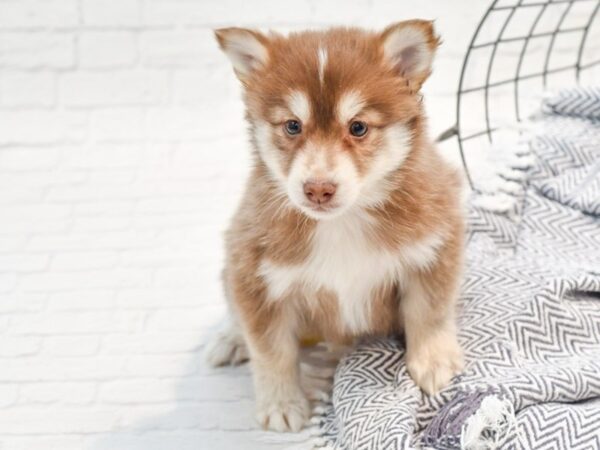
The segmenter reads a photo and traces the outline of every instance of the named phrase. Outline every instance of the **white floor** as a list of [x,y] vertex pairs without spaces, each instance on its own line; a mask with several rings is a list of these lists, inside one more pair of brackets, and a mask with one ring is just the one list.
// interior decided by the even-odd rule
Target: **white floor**
[[[225,311],[218,275],[223,257],[221,235],[239,197],[249,165],[238,85],[224,56],[220,54],[209,29],[227,25],[273,27],[282,30],[338,24],[376,26],[411,17],[433,18],[443,39],[433,76],[425,90],[433,135],[454,124],[455,93],[464,51],[487,2],[434,0],[414,2],[368,0],[327,2],[236,1],[150,0],[9,0],[0,2],[0,450],[140,450],[265,448],[270,435],[257,430],[252,417],[252,390],[248,367],[213,370],[206,366],[201,355],[205,339]],[[443,152],[456,159],[455,141],[444,144]]]

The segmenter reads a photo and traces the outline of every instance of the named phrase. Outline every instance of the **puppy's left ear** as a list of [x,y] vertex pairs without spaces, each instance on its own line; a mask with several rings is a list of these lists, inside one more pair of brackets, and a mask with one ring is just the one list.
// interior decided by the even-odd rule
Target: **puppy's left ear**
[[433,22],[424,20],[408,20],[391,25],[382,32],[381,37],[384,56],[396,72],[404,78],[413,90],[418,91],[431,72],[433,59],[437,48],[440,42],[439,38],[435,33]]

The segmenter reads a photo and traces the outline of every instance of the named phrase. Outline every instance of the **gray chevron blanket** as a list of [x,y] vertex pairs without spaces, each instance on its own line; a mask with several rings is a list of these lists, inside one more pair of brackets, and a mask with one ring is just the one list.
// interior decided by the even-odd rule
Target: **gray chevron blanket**
[[397,449],[420,448],[453,449],[600,449],[600,89],[572,89],[545,101],[540,119],[536,120],[529,146],[534,159],[511,212],[505,213],[492,212],[489,208],[472,206],[469,217],[468,265],[459,308],[460,341],[465,351],[466,369],[446,389],[434,396],[425,395],[414,384],[406,370],[403,342],[389,340],[363,342],[340,362],[335,375],[331,400],[318,419],[324,447],[339,449]]

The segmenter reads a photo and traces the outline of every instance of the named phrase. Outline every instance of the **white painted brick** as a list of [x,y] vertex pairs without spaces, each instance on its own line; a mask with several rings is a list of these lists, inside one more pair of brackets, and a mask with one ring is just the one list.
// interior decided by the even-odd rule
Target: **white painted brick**
[[187,267],[166,267],[158,269],[155,276],[155,285],[158,287],[165,287],[169,288],[193,285],[197,280],[199,268],[191,266]]
[[91,31],[80,34],[78,40],[78,52],[80,65],[84,68],[110,68],[128,66],[132,65],[136,62],[137,56],[137,39],[135,33],[123,31]]
[[67,250],[71,249],[76,250],[119,249],[146,248],[156,244],[155,231],[125,230],[127,231],[115,231],[99,233],[72,233],[68,235],[36,235],[31,238],[26,247],[32,251],[57,250]]
[[182,23],[187,24],[196,24],[209,22],[209,15],[206,10],[211,6],[217,6],[218,2],[207,2],[208,4],[202,5],[198,2],[193,0],[181,0],[176,2],[167,0],[149,0],[145,2],[143,13],[143,19],[146,25],[169,25]]
[[200,330],[214,324],[215,317],[222,317],[225,312],[225,305],[219,304],[211,308],[207,307],[198,308],[172,309],[154,312],[149,317],[147,323],[147,330],[156,331],[171,331]]
[[[177,266],[193,264],[196,262],[193,257],[183,252],[168,247],[150,249],[145,251],[125,251],[121,253],[121,263],[123,266],[152,267],[163,266],[167,265],[172,266]],[[151,222],[153,227],[159,224],[153,221],[155,216],[141,216],[137,218],[141,223]],[[160,222],[160,224],[167,224],[164,222]],[[183,219],[181,216],[177,218]],[[162,292],[160,295],[164,295]]]
[[50,72],[37,72],[33,73],[25,72],[16,72],[12,71],[0,74],[0,106],[4,107],[23,106],[35,106],[48,107],[53,105],[55,101],[56,81],[56,75]]
[[140,20],[140,0],[121,0],[117,1],[111,0],[80,0],[82,5],[83,13],[83,21],[85,25],[93,25],[114,27],[125,26],[134,26],[139,24]]
[[84,356],[76,358],[68,357],[51,357],[43,355],[31,357],[27,356],[13,359],[10,364],[4,365],[0,375],[0,381],[5,382],[59,381],[57,382],[74,381],[99,380],[111,379],[120,377],[127,357],[123,356],[102,356],[98,355],[91,357]]
[[54,291],[76,289],[119,287],[135,287],[148,284],[151,278],[150,274],[146,271],[129,268],[118,268],[114,269],[96,269],[83,272],[76,271],[64,272],[50,272],[35,274],[23,274],[20,279],[21,287],[29,291]]
[[27,110],[4,111],[0,112],[0,123],[6,124],[0,130],[0,144],[41,144],[61,142],[78,142],[84,140],[87,132],[87,114],[83,112],[67,111]]
[[33,293],[13,292],[9,295],[5,295],[0,302],[0,313],[31,312],[36,312],[42,310],[45,306],[48,295],[45,293]]
[[18,250],[22,250],[25,245],[27,241],[27,237],[22,235],[18,236],[0,236],[0,254],[4,253],[13,252]]
[[139,331],[143,326],[145,316],[144,312],[76,311],[57,312],[30,314],[13,314],[10,326],[10,333],[17,335],[48,335],[93,334],[114,332],[119,333],[126,333]]
[[[56,217],[45,218],[43,212],[46,208],[40,208],[40,214],[33,213],[27,218],[13,218],[7,221],[0,221],[0,234],[11,234],[17,236],[22,233],[29,233],[38,234],[62,232],[69,228],[71,221],[70,217],[66,217],[54,218]],[[11,215],[13,211],[21,213],[23,209],[19,206],[11,205],[8,207],[4,207],[5,212]]]
[[94,252],[76,252],[60,253],[54,256],[50,268],[53,270],[59,271],[66,270],[72,270],[76,271],[80,270],[99,269],[114,267],[117,262],[119,257],[117,251],[98,251]]
[[41,347],[41,339],[37,337],[11,336],[0,336],[0,357],[16,357],[21,356],[34,355],[38,353]]
[[199,364],[192,356],[184,354],[182,355],[132,355],[125,365],[123,375],[135,377],[179,377],[188,375],[192,375],[198,372]]
[[54,382],[50,383],[36,383],[26,384],[21,387],[19,398],[19,404],[30,404],[34,403],[41,404],[52,404],[57,403],[67,405],[82,405],[91,403],[95,397],[96,391],[96,384],[89,382],[79,382],[59,383]]
[[[116,183],[112,184],[106,183],[90,183],[77,187],[65,187],[49,188],[47,198],[53,201],[65,202],[74,201],[84,201],[130,199],[138,199],[149,195],[148,187],[135,183]],[[101,160],[103,163],[97,163],[99,168],[119,170],[126,168],[135,168],[135,162],[143,158],[143,154],[137,154],[131,147],[137,147],[133,145],[121,144],[108,146],[103,144],[96,147],[91,155],[81,161],[69,162],[78,167],[92,166],[91,159]],[[124,215],[106,213],[101,216],[108,219],[115,217],[117,221]],[[102,148],[107,149],[108,155],[115,155],[114,159],[100,154]],[[90,227],[85,229],[92,230],[95,224],[91,223]],[[81,229],[74,229],[73,232],[79,232]],[[123,150],[122,154],[118,151],[121,147]],[[102,222],[98,222],[100,227]]]
[[173,88],[174,101],[179,105],[195,107],[208,105],[221,107],[225,104],[234,108],[238,106],[241,98],[241,91],[240,84],[234,76],[230,67],[222,68],[205,67],[200,69],[177,70],[174,75]]
[[[1,186],[7,184],[2,181],[0,183],[0,204],[29,203],[33,203],[42,201],[45,193],[44,189],[27,187],[19,185],[13,185],[8,188],[4,188]],[[0,160],[3,158],[0,155]]]
[[128,168],[109,168],[104,170],[100,168],[99,169],[91,172],[88,180],[90,184],[105,185],[130,185],[137,179],[136,174],[131,172],[133,171]]
[[74,37],[71,33],[41,32],[0,32],[0,67],[21,68],[31,69],[36,68],[50,68],[63,69],[75,67],[75,56]]
[[17,277],[15,274],[11,273],[1,273],[0,276],[0,293],[6,292],[10,292],[16,286],[17,282]]
[[[63,155],[63,166],[76,169],[83,168],[90,169],[135,167],[139,164],[143,157],[142,147],[140,143],[101,143],[93,144],[84,149]],[[121,196],[127,194],[122,189]]]
[[119,414],[118,410],[106,411],[96,411],[84,408],[70,408],[65,410],[55,409],[49,411],[36,407],[21,408],[10,411],[0,410],[0,434],[4,436],[8,435],[33,434],[88,433],[95,433],[112,430],[118,422]]
[[169,401],[172,397],[172,393],[175,389],[175,384],[174,380],[136,379],[129,380],[117,381],[105,384],[100,389],[98,396],[100,401],[106,403],[122,404],[137,403],[149,403]]
[[[220,115],[220,107],[208,110],[205,108],[149,108],[146,116],[144,133],[148,138],[156,140],[197,139],[205,138],[216,135],[226,135],[232,131],[232,126],[230,123],[226,132],[216,128],[206,129],[207,124],[211,124],[215,121],[210,119]],[[239,130],[243,133],[243,128]],[[231,113],[229,117],[231,120]]]
[[[194,228],[199,229],[198,224],[202,222],[202,218],[205,217],[205,213],[198,211],[171,212],[162,216],[159,212],[147,211],[145,212],[138,212],[132,219],[132,227],[139,229],[145,229]],[[191,263],[189,255],[186,260],[173,252],[168,256],[166,249],[162,256],[158,251],[149,259],[144,260],[143,265],[147,266],[152,265],[156,266],[161,265],[160,260],[164,262],[169,261],[177,265],[181,264],[185,261]],[[134,256],[130,259],[142,260],[143,256]]]
[[105,108],[94,110],[91,117],[91,133],[93,137],[98,140],[142,139],[143,139],[144,113],[142,108]]
[[43,349],[44,353],[54,356],[67,356],[72,357],[93,355],[97,353],[100,345],[100,338],[97,336],[79,336],[75,337],[67,336],[51,336],[44,339]]
[[[88,178],[88,174],[84,171],[71,170],[61,167],[45,167],[45,165],[41,168],[47,168],[53,170],[39,170],[34,161],[29,162],[33,166],[34,170],[25,170],[25,167],[21,167],[13,172],[3,171],[0,178],[0,188],[6,188],[16,184],[26,188],[45,188],[55,185],[59,186],[64,185],[80,184]],[[30,150],[39,152],[35,156],[32,154],[30,159],[42,159],[45,152],[52,153],[56,150],[60,155],[63,151],[63,148],[50,145],[46,145],[42,147],[21,147],[13,150]]]
[[[51,169],[57,166],[60,160],[60,150],[56,148],[33,147],[35,148],[20,147],[18,148],[6,148],[0,149],[0,170],[4,170],[8,171],[13,170],[20,171],[40,169]],[[8,181],[1,179],[0,184],[4,185]],[[14,189],[18,187],[13,185],[6,189]]]
[[0,315],[0,333],[6,333],[9,325],[9,317],[7,316],[1,317]]
[[29,220],[52,219],[68,217],[71,213],[72,205],[62,205],[54,204],[41,203],[37,204],[27,204],[10,206],[11,220]]
[[173,213],[193,211],[197,210],[203,196],[198,195],[194,196],[173,196],[158,198],[160,197],[155,197],[141,200],[138,204],[136,210],[141,213]]
[[113,334],[105,337],[102,343],[102,351],[107,354],[163,354],[190,353],[198,350],[200,346],[197,332],[182,332],[178,333],[149,333],[139,334],[134,336]]
[[[180,31],[175,32],[171,31],[152,31],[144,32],[141,36],[141,54],[142,62],[145,66],[152,67],[185,67],[194,66],[198,67],[205,66],[215,61],[215,57],[221,58],[218,52],[218,48],[212,30],[208,29]],[[208,60],[207,55],[212,55],[212,61]]]
[[0,254],[0,272],[10,271],[21,272],[26,272],[39,271],[46,268],[49,260],[49,256],[45,254],[26,254],[21,253],[17,254]]
[[[175,1],[163,0],[147,0],[144,12],[144,21],[149,24],[156,25],[186,24],[219,26],[254,25],[269,25],[306,24],[315,19],[311,2],[298,2],[294,3],[292,12],[288,3],[275,0],[261,0],[249,2],[242,2],[234,0],[209,1],[181,0]],[[340,7],[337,3],[338,9],[347,9],[354,10],[355,8]]]
[[16,403],[19,393],[19,386],[16,384],[0,384],[0,408],[5,408],[10,406]]
[[[346,26],[351,25],[362,26],[372,26],[373,19],[369,18],[374,13],[370,9],[370,4],[369,0],[356,0],[350,8],[341,7],[337,2],[328,2],[331,3],[315,1],[313,13],[314,21],[324,25],[339,25]],[[394,15],[383,16],[383,20],[385,25],[391,22],[402,20],[402,17],[399,17],[403,9],[393,5]],[[407,11],[404,14],[414,18],[415,11]],[[371,14],[365,14],[368,10]]]
[[8,449],[13,450],[80,450],[84,448],[84,440],[82,436],[70,435],[48,436],[39,436],[31,435],[29,436],[3,436],[2,441],[3,445]]
[[114,214],[118,215],[127,214],[133,209],[134,201],[121,199],[115,199],[111,201],[107,201],[103,199],[96,199],[94,202],[77,204],[74,207],[74,215],[78,217],[85,216],[109,215]]
[[78,0],[5,0],[0,3],[0,28],[18,28],[75,27],[78,23]]
[[132,309],[158,307],[163,307],[167,304],[172,307],[191,306],[200,306],[202,297],[206,294],[206,289],[195,286],[176,287],[161,288],[153,287],[152,289],[144,288],[122,289],[117,293],[116,300],[118,307],[126,309]]
[[48,302],[48,308],[51,310],[82,310],[89,311],[94,310],[111,309],[115,303],[114,299],[115,295],[114,290],[108,289],[95,289],[91,290],[80,290],[54,293],[49,295]]
[[[121,262],[122,266],[154,267],[169,265],[170,266],[180,266],[194,264],[196,263],[195,258],[187,252],[179,251],[170,247],[163,247],[146,250],[125,251],[121,253]],[[157,219],[156,215],[141,215],[134,218],[133,224],[135,228],[145,228],[141,225],[150,223],[150,228],[184,225],[192,225],[197,224],[198,215],[191,213],[190,223],[186,223],[186,216],[177,213],[178,223]]]
[[134,71],[120,71],[105,72],[81,72],[66,74],[60,80],[60,96],[63,103],[70,106],[85,107],[111,105],[146,105],[164,103],[169,97],[169,85],[168,74],[163,71],[140,70]]

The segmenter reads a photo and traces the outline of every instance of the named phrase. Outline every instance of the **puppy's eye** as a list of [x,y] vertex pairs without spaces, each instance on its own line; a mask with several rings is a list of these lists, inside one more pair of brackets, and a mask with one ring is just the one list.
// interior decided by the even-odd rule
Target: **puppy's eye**
[[288,120],[287,122],[286,120],[284,127],[286,132],[290,135],[296,135],[302,132],[302,126],[300,122],[295,120]]
[[366,124],[366,123],[359,121],[355,121],[351,123],[350,128],[349,130],[352,135],[356,137],[360,137],[364,136],[367,132],[368,128]]

